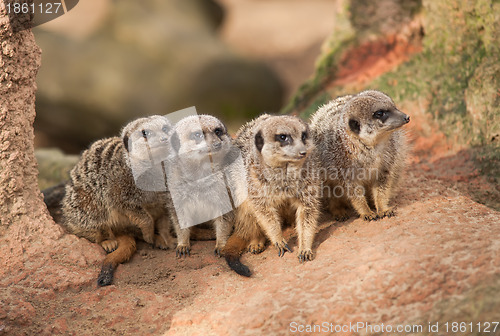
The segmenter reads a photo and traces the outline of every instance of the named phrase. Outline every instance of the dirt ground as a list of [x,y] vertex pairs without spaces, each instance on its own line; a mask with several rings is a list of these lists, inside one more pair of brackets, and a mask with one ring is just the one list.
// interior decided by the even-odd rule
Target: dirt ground
[[[493,283],[500,276],[499,213],[472,200],[471,189],[481,189],[500,200],[498,187],[479,174],[471,163],[468,151],[451,151],[443,136],[437,134],[434,138],[413,138],[413,155],[396,200],[399,215],[374,222],[366,222],[354,218],[342,223],[323,219],[315,244],[316,260],[300,265],[294,254],[288,253],[280,259],[273,247],[258,255],[244,255],[242,260],[251,267],[254,275],[248,279],[238,276],[229,269],[223,260],[213,255],[214,241],[193,242],[191,258],[177,259],[174,252],[155,249],[145,243],[139,243],[139,249],[131,261],[118,267],[113,285],[103,288],[96,287],[96,279],[104,252],[95,245],[68,235],[61,235],[56,258],[62,262],[58,269],[44,264],[29,274],[19,275],[7,296],[15,309],[5,312],[0,309],[0,317],[6,314],[10,323],[0,326],[0,334],[13,335],[110,335],[148,334],[155,335],[181,335],[288,334],[291,322],[315,324],[321,321],[387,323],[408,323],[417,321],[427,314],[432,314],[442,301],[462,297],[478,286]],[[296,245],[293,231],[288,229],[286,233],[294,249]],[[70,240],[71,249],[64,248],[63,242]],[[484,314],[468,317],[481,320]],[[17,295],[22,298],[22,305],[15,301]]]

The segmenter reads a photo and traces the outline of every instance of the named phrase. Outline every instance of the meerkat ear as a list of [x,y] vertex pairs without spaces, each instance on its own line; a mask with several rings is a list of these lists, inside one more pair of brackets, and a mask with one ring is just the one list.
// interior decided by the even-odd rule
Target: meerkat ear
[[352,132],[359,134],[360,132],[360,124],[357,120],[351,119],[349,121],[349,126]]
[[[125,135],[123,138],[123,142],[124,146],[128,153],[129,151],[130,153],[131,148],[129,148],[129,139],[128,135]],[[131,146],[131,143],[130,144]]]
[[180,140],[178,135],[177,132],[173,132],[170,138],[171,143],[172,147],[175,151],[176,152],[178,152],[180,148]]
[[262,149],[264,144],[264,139],[261,131],[258,131],[255,136],[255,145],[258,151],[261,152]]

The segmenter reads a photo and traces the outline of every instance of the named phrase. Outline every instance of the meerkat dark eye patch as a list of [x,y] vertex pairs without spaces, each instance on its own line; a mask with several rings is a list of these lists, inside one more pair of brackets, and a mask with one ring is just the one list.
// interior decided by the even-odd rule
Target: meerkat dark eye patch
[[162,127],[162,131],[165,133],[168,133],[170,131],[171,127],[169,125],[165,125]]
[[192,141],[193,140],[198,144],[204,139],[204,135],[203,131],[199,130],[191,133],[189,137]]
[[359,134],[360,130],[360,124],[357,120],[351,119],[350,119],[348,123],[351,130],[353,132],[357,134]]
[[150,138],[153,134],[153,132],[149,130],[145,129],[141,131],[143,138],[148,139],[146,138]]
[[177,132],[175,132],[171,135],[170,140],[172,147],[175,151],[176,152],[178,152],[180,148],[180,140],[178,135]]
[[378,110],[373,114],[373,118],[381,120],[383,122],[384,122],[388,119],[390,112],[391,111],[385,110]]
[[293,143],[293,141],[292,137],[288,134],[276,134],[275,137],[275,141],[280,142],[280,145],[283,146],[289,145]]
[[264,139],[263,139],[261,131],[260,131],[256,133],[255,138],[255,146],[260,153],[264,145]]
[[308,140],[309,135],[308,132],[303,132],[301,136],[302,141],[305,145],[307,138]]
[[224,129],[220,128],[216,128],[214,131],[215,135],[218,135],[216,136],[220,137],[225,134],[225,133]]

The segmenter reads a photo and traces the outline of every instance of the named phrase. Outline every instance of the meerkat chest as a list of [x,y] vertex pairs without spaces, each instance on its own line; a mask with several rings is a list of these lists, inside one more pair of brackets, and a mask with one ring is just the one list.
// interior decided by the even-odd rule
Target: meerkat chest
[[372,181],[377,180],[384,165],[384,157],[383,153],[377,148],[372,148],[374,149],[365,150],[360,153],[357,158],[356,163],[353,170],[352,175],[355,180],[362,181]]

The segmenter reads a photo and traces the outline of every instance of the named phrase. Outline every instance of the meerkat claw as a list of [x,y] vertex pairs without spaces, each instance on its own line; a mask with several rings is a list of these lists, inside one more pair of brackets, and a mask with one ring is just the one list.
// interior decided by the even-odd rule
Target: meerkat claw
[[180,258],[181,257],[191,256],[190,255],[190,248],[187,246],[178,246],[176,250],[176,257]]
[[365,214],[361,216],[363,220],[368,221],[375,221],[379,219],[378,215],[374,213],[367,213],[369,214]]
[[300,252],[298,256],[300,263],[313,260],[314,256],[313,252],[310,250],[304,250]]
[[287,244],[287,243],[277,243],[275,244],[278,250],[278,255],[279,257],[283,257],[288,250],[288,252],[292,252],[292,251],[288,245]]

